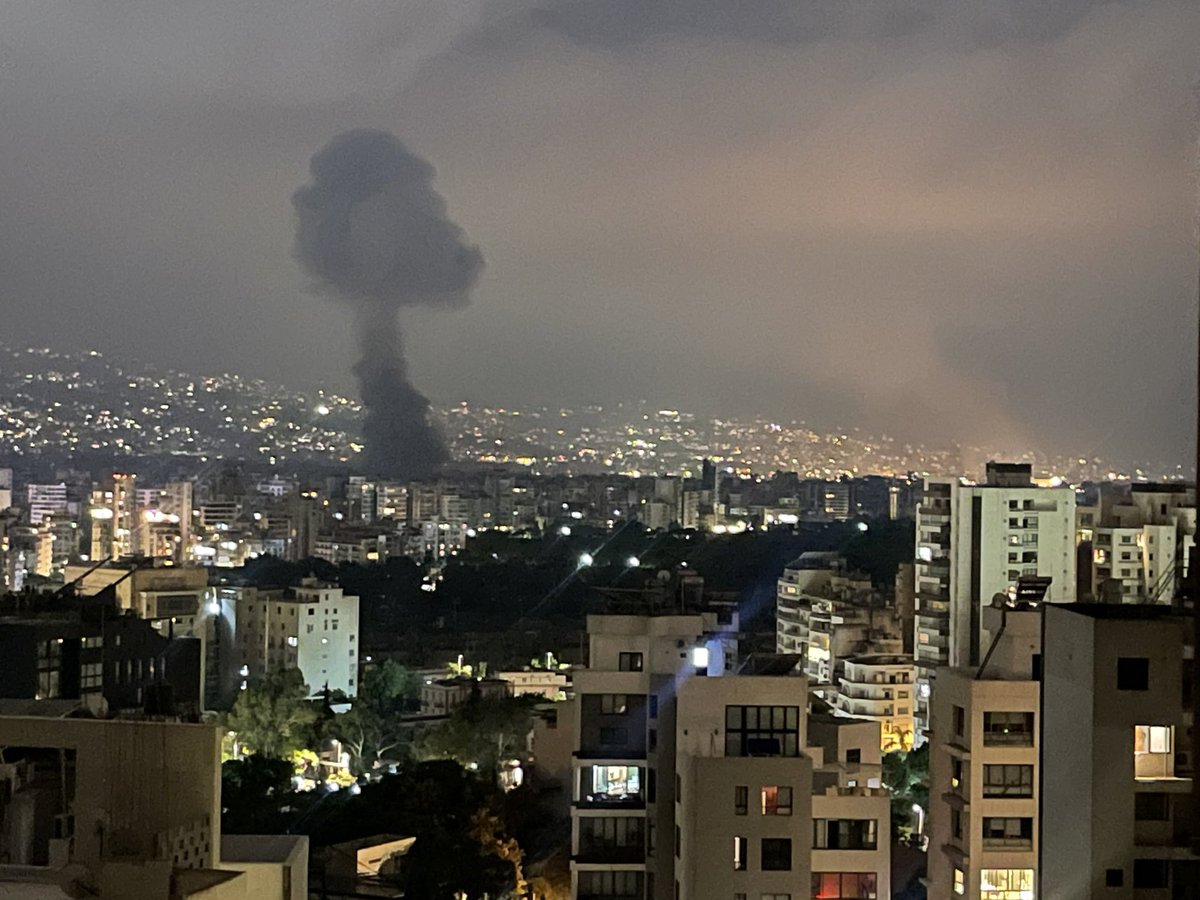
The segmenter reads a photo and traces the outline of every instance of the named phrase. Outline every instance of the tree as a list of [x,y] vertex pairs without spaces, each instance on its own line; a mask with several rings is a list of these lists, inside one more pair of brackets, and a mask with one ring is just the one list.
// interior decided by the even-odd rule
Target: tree
[[318,711],[308,699],[309,691],[298,668],[271,673],[251,683],[238,697],[226,721],[227,727],[237,734],[239,742],[245,749],[266,757],[284,759],[294,750],[303,748],[308,741],[309,734],[318,717]]
[[416,744],[413,754],[420,759],[452,759],[465,767],[472,767],[496,777],[503,761],[519,755],[524,751],[526,739],[532,728],[532,709],[538,700],[529,697],[509,698],[487,698],[475,697],[454,710],[448,720],[429,729]]
[[402,745],[405,733],[400,719],[410,702],[419,697],[420,679],[417,674],[392,660],[387,660],[379,666],[364,672],[358,695],[353,701],[350,710],[331,719],[328,724],[328,731],[344,745],[350,754],[352,769],[360,774],[373,768],[374,764]]
[[293,766],[287,761],[257,755],[238,760],[229,760],[221,766],[222,829],[229,833],[276,833],[285,827],[281,807],[293,801],[292,784]]
[[486,809],[481,809],[471,819],[471,834],[479,842],[482,854],[494,856],[500,860],[506,862],[511,866],[514,886],[513,892],[517,898],[525,898],[529,892],[529,884],[524,875],[524,854],[515,838],[503,836],[504,826],[499,817]]
[[908,752],[896,751],[887,754],[883,760],[882,780],[891,793],[893,830],[912,829],[913,805],[929,810],[929,745],[927,743]]

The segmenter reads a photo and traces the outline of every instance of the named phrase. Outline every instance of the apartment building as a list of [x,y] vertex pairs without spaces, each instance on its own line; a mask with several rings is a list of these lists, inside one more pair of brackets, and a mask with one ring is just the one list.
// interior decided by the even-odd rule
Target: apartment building
[[846,658],[836,694],[832,698],[833,709],[842,715],[875,722],[879,724],[881,748],[884,752],[899,750],[906,751],[912,748],[915,735],[915,691],[916,669],[912,656],[876,654]]
[[964,896],[981,900],[1032,900],[1036,895],[1038,846],[1044,831],[1038,824],[1039,746],[1039,684],[1036,678],[1041,658],[1041,608],[1024,604],[984,609],[983,622],[990,639],[986,664],[978,668],[957,667],[940,670],[933,699],[930,759],[930,788],[928,878],[930,899]]
[[931,688],[937,668],[979,666],[985,647],[981,613],[997,592],[1015,596],[1020,578],[1050,579],[1045,599],[1051,602],[1074,601],[1076,586],[1076,498],[1070,486],[1042,487],[1034,484],[1030,465],[990,462],[983,484],[927,480],[916,520],[916,600],[915,645],[918,674],[917,727],[923,732],[928,726]]
[[786,567],[777,584],[776,627],[776,652],[798,654],[802,657],[804,672],[821,696],[833,701],[845,658],[866,653],[902,653],[904,643],[900,616],[894,608],[888,608],[865,574],[850,571],[845,559],[838,554],[827,552],[806,552]]
[[1092,546],[1089,592],[1095,600],[1108,603],[1172,603],[1187,571],[1188,557],[1195,542],[1196,514],[1194,489],[1178,484],[1133,484],[1124,502],[1105,503],[1091,536]]
[[0,896],[20,900],[87,896],[105,900],[297,900],[307,899],[308,839],[301,836],[241,836],[227,844],[220,834],[220,727],[172,722],[63,718],[61,704],[25,704],[20,715],[3,715],[7,703],[0,702]]
[[1045,612],[1043,656],[1040,803],[1041,833],[1037,896],[1065,900],[1089,898],[1194,898],[1200,895],[1200,858],[1193,850],[1191,795],[1195,759],[1188,732],[1190,708],[1186,706],[1185,659],[1191,656],[1191,621],[1164,607],[1088,604],[1048,608]]
[[889,897],[889,797],[881,787],[878,725],[831,717],[809,723],[807,678],[795,671],[795,657],[753,658],[736,667],[736,620],[728,631],[711,612],[689,615],[588,617],[590,668],[574,672],[577,709],[573,783],[572,836],[573,897],[589,900],[669,900],[684,897],[806,898],[812,896]]
[[243,591],[236,599],[236,641],[242,685],[279,669],[298,668],[313,693],[325,690],[340,691],[351,697],[357,694],[359,643],[359,598],[346,595],[335,585],[308,578],[295,587],[284,591]]

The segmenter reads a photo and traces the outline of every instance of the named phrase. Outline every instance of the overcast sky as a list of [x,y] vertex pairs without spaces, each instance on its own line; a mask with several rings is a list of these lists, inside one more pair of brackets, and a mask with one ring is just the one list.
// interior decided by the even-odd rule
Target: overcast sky
[[638,398],[715,414],[760,413],[901,435],[1127,458],[1181,458],[1190,453],[1195,329],[1194,178],[1200,3],[1060,0],[284,0],[60,2],[6,3],[0,14],[0,327],[4,340],[80,348],[198,371],[233,370],[300,386],[352,387],[353,325],[345,310],[310,292],[292,253],[292,193],[307,180],[308,158],[336,133],[355,126],[389,129],[433,165],[450,215],[483,250],[487,264],[471,306],[457,311],[418,310],[404,316],[414,382],[434,399],[564,404]]

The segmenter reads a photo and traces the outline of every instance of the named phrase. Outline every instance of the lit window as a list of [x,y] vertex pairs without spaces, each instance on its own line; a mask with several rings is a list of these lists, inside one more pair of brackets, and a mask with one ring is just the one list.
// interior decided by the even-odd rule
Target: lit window
[[1135,753],[1148,753],[1165,754],[1171,752],[1171,728],[1167,726],[1135,726]]
[[1034,900],[1034,869],[982,869],[980,875],[980,900]]
[[965,873],[960,869],[954,869],[954,890],[955,894],[961,895],[965,893]]
[[791,816],[792,812],[792,787],[766,786],[761,789],[761,809],[763,815]]

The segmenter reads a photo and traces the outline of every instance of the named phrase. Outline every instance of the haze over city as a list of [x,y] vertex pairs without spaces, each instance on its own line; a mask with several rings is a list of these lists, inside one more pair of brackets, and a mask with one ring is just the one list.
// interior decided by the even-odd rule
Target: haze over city
[[487,261],[470,304],[450,313],[416,308],[402,312],[412,383],[434,400],[565,405],[638,397],[715,416],[738,410],[945,443],[955,441],[1124,459],[1189,459],[1189,307],[1192,290],[1193,83],[1200,11],[1189,2],[1041,4],[1022,0],[726,4],[717,0],[643,2],[440,2],[173,6],[37,4],[5,12],[0,198],[11,213],[0,226],[7,339],[207,371],[234,371],[307,389],[325,385],[354,394],[355,326],[339,305],[319,297],[295,259],[293,193],[307,181],[310,157],[350,128],[382,128],[431,165],[449,216]]

